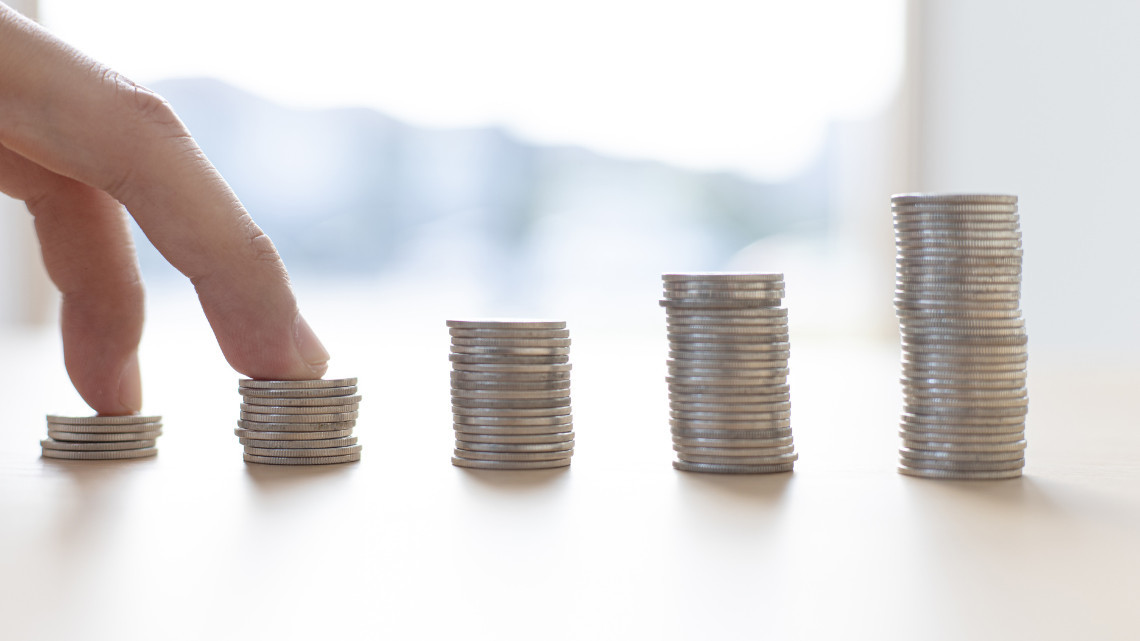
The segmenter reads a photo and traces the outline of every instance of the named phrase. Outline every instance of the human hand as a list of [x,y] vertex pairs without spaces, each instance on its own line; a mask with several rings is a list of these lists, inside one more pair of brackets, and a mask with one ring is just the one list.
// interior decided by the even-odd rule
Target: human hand
[[0,2],[0,191],[25,202],[33,216],[47,272],[62,294],[61,324],[67,372],[80,395],[95,411],[111,415],[140,411],[142,398],[137,351],[143,324],[143,289],[124,207],[164,257],[190,279],[229,365],[246,376],[269,379],[312,379],[324,375],[329,354],[300,314],[284,266],[271,241],[256,224],[164,99],[78,52]]

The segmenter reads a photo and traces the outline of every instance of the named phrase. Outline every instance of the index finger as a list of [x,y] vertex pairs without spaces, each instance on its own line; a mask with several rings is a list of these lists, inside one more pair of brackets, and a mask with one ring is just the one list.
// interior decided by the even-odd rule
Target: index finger
[[299,312],[284,266],[269,237],[259,228],[165,100],[59,41],[34,23],[0,3],[0,144],[52,171],[105,191],[125,206],[161,254],[192,281],[225,356],[234,368],[250,377],[285,379],[319,377],[325,372],[328,354]]

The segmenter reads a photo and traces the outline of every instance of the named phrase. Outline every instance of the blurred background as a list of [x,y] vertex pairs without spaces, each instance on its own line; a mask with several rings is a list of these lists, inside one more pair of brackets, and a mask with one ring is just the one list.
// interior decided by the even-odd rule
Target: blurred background
[[[1129,2],[842,0],[655,2],[637,0],[345,2],[326,4],[232,0],[172,3],[137,0],[8,0],[68,42],[166,96],[281,252],[310,319],[356,317],[363,331],[475,315],[557,316],[587,326],[658,332],[660,273],[687,270],[761,270],[786,272],[792,331],[802,337],[895,341],[890,193],[905,191],[993,191],[1020,195],[1025,248],[1024,309],[1034,347],[1123,355],[1140,351],[1135,329],[1140,307],[1129,285],[1140,275],[1132,245],[1140,230],[1130,190],[1140,170],[1140,87],[1140,47],[1134,37],[1140,6]],[[52,328],[55,305],[22,204],[4,201],[0,213],[0,322],[8,326]],[[192,289],[138,234],[152,320],[202,319]]]

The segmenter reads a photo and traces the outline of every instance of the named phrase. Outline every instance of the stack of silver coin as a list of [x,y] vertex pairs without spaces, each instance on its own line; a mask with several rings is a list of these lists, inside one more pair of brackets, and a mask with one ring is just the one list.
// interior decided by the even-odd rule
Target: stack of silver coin
[[905,406],[901,424],[900,473],[914,476],[949,479],[1002,479],[1022,476],[1025,444],[1027,337],[1020,307],[1022,248],[1016,195],[969,195],[905,194],[892,197],[897,249],[897,286],[895,302],[902,338],[902,380]]
[[556,468],[570,466],[574,443],[570,393],[569,332],[564,321],[448,320],[447,324],[451,338],[451,397],[456,441],[452,464],[468,468],[507,470]]
[[672,466],[683,471],[748,474],[792,471],[796,459],[790,423],[790,396],[787,381],[789,349],[787,310],[781,306],[784,289],[783,274],[740,273],[663,274],[664,297],[660,304],[666,309],[670,350],[667,363],[673,442],[677,457]]
[[357,378],[330,380],[276,381],[242,379],[239,383],[239,392],[243,398],[238,426],[235,432],[244,448],[245,462],[279,465],[321,465],[359,461],[362,447],[352,433],[359,413],[360,397],[357,393]]
[[142,416],[138,415],[74,417],[47,415],[48,438],[41,441],[42,456],[46,458],[85,460],[105,460],[128,459],[151,457],[157,455],[156,440],[162,433],[162,416]]

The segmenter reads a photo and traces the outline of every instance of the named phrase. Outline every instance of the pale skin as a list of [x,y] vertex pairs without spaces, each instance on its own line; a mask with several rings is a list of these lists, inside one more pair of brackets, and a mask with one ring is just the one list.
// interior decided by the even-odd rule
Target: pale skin
[[0,2],[0,191],[26,203],[33,217],[47,271],[62,295],[61,325],[67,372],[80,395],[97,413],[128,414],[142,409],[142,388],[137,352],[144,320],[144,293],[126,216],[131,215],[162,255],[191,281],[224,355],[234,370],[256,379],[317,379],[326,372],[329,355],[301,315],[280,256],[165,100],[65,44]]

